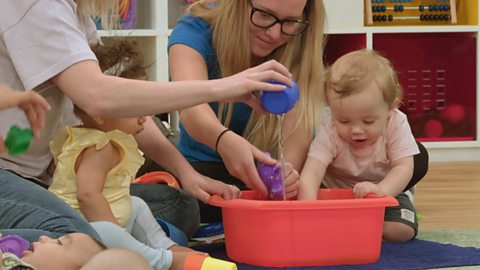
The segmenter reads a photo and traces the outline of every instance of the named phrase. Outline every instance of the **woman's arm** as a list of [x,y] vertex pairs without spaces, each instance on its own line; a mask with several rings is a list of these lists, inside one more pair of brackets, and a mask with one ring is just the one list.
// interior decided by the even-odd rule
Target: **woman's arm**
[[[268,164],[276,163],[271,158],[260,151],[239,135],[232,132],[227,132],[222,137],[218,144],[217,150],[230,174],[241,180],[249,187],[260,191],[265,194],[267,193],[266,189],[258,175],[255,165],[255,159]],[[211,108],[206,103],[192,108],[185,109],[180,112],[181,121],[189,135],[196,140],[214,149],[218,136],[226,127],[222,125]],[[187,46],[179,44],[175,44],[169,50],[170,55],[169,62],[171,78],[175,81],[196,80],[208,80],[207,66],[202,56],[195,50]]]
[[100,150],[96,150],[95,145],[84,150],[77,160],[75,165],[76,169],[76,175],[77,199],[82,213],[89,222],[98,221],[108,221],[120,226],[112,211],[108,202],[102,193],[104,187],[107,174],[119,161],[118,150],[110,143],[109,143]]
[[191,195],[204,202],[207,203],[211,194],[217,194],[222,196],[226,199],[238,198],[240,191],[235,187],[212,179],[197,173],[176,148],[162,133],[150,117],[144,125],[145,129],[140,133],[135,136],[141,150],[149,157],[164,168],[173,173],[180,181],[183,189]]
[[[182,123],[191,137],[213,149],[215,148],[216,138],[225,128],[217,118],[215,113],[208,104],[204,103],[196,106],[184,109],[180,111],[180,116]],[[180,44],[174,44],[169,51],[169,60],[170,74],[172,81],[190,81],[197,80],[208,81],[208,73],[206,64],[204,58],[195,50],[187,46]]]
[[191,81],[167,83],[127,79],[104,75],[101,71],[96,61],[86,60],[72,65],[54,77],[52,81],[73,100],[76,104],[90,115],[95,116],[118,117],[128,117],[144,115],[152,115],[172,111],[215,100],[229,100],[249,95],[253,90],[262,89],[277,91],[285,87],[264,82],[271,79],[280,81],[290,85],[289,72],[284,66],[275,61],[271,61],[224,79],[205,81]]

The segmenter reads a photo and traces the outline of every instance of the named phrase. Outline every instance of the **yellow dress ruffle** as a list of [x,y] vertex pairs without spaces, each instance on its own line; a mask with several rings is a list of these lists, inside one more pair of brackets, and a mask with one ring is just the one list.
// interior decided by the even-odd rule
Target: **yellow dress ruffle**
[[75,164],[78,157],[86,148],[93,146],[98,150],[111,143],[117,148],[120,154],[120,162],[108,172],[105,182],[103,194],[109,203],[114,215],[123,227],[128,221],[131,213],[130,184],[144,160],[138,149],[138,145],[133,136],[118,130],[108,132],[104,132],[96,129],[83,128],[67,126],[50,142],[50,149],[53,156],[56,167],[52,183],[49,190],[58,196],[75,209],[80,211],[79,205],[76,197],[76,181]]

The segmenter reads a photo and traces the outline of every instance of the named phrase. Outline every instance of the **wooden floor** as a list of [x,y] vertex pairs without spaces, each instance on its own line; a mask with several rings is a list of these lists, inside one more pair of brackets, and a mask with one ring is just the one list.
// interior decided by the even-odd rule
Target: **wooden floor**
[[420,224],[420,231],[440,229],[480,229],[480,162],[463,162],[461,163],[431,163],[427,174],[423,180],[417,185],[414,204],[418,212],[422,217]]

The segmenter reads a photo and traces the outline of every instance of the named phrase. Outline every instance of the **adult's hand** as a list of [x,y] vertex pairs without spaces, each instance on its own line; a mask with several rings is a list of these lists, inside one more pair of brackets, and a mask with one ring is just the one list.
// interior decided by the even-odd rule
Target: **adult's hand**
[[[50,110],[50,106],[46,100],[40,95],[33,91],[15,91],[4,85],[0,85],[0,109],[5,109],[14,107],[18,107],[24,111],[36,138],[39,138],[40,133],[40,129],[44,127],[45,112]],[[2,138],[0,138],[0,152],[3,152],[5,150],[4,143]]]
[[[211,82],[215,84],[213,88],[221,93],[219,101],[230,102],[241,101],[258,108],[255,104],[255,98],[252,94],[252,92],[261,90],[272,91],[281,91],[285,89],[286,85],[292,87],[293,86],[292,75],[285,66],[274,60],[270,60],[255,67],[250,68],[244,71],[222,79],[212,80]],[[285,85],[275,84],[269,83],[270,79],[285,84]]]
[[274,165],[277,161],[255,147],[242,137],[231,131],[224,134],[218,144],[217,149],[229,173],[233,176],[241,180],[247,187],[258,191],[265,196],[267,195],[267,189],[260,178],[255,165],[255,160],[256,160],[269,165]]
[[233,185],[229,185],[217,180],[208,177],[200,174],[192,169],[191,173],[183,175],[183,179],[179,179],[182,184],[182,188],[189,194],[207,204],[211,195],[219,195],[228,200],[235,199],[240,197],[240,192],[239,188]]

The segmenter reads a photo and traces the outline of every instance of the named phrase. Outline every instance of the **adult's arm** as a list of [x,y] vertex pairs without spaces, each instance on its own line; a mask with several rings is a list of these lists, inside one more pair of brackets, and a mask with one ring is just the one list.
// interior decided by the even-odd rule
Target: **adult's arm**
[[[275,163],[272,159],[252,145],[241,136],[232,132],[228,132],[222,135],[221,139],[216,146],[218,135],[227,128],[217,119],[215,114],[208,104],[202,104],[197,106],[181,110],[180,115],[181,121],[189,135],[197,141],[206,145],[213,149],[217,146],[217,150],[230,174],[240,179],[249,187],[260,191],[265,194],[267,193],[266,188],[262,182],[256,170],[255,163],[255,159],[268,164]],[[188,81],[197,80],[208,81],[208,73],[206,64],[204,58],[195,50],[188,46],[180,44],[176,44],[170,47],[169,54],[169,58],[170,74],[173,81],[180,81],[184,82]]]
[[90,60],[85,60],[72,65],[55,76],[51,80],[63,91],[81,108],[93,116],[118,117],[130,117],[144,115],[150,115],[172,111],[215,100],[228,100],[249,95],[251,91],[258,89],[283,90],[283,87],[264,82],[271,79],[278,80],[291,85],[288,70],[278,62],[272,61],[227,78],[219,80],[174,82],[170,83],[134,80],[104,75],[101,71],[96,61]]
[[188,163],[180,152],[176,148],[163,134],[158,128],[152,119],[149,117],[144,125],[145,129],[140,133],[135,136],[141,150],[148,156],[164,168],[173,173],[178,179],[182,185],[182,188],[191,195],[204,202],[207,203],[211,194],[217,194],[222,196],[226,199],[238,198],[240,192],[238,188],[221,182],[202,175],[195,171],[192,166]]

